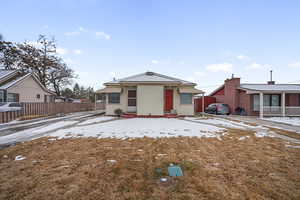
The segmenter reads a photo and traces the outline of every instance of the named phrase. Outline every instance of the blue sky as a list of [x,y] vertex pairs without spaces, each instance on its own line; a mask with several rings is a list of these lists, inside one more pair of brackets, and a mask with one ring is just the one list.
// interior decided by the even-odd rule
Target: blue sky
[[48,0],[12,0],[1,1],[0,24],[0,31],[6,40],[18,42],[36,40],[39,34],[47,34],[56,38],[58,45],[58,51],[79,76],[78,82],[85,85],[100,88],[103,82],[109,81],[114,77],[119,78],[147,71],[153,71],[197,82],[199,88],[208,92],[214,89],[233,73],[242,78],[242,82],[266,82],[269,78],[269,70],[273,68],[275,81],[282,83],[300,82],[300,1],[264,0],[232,0],[223,1],[219,0],[195,1],[189,0],[183,1],[169,0]]

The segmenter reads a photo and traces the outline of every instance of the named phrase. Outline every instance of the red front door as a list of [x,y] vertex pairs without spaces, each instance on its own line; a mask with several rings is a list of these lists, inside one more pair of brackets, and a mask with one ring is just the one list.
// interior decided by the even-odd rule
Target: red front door
[[167,112],[170,112],[173,108],[173,90],[171,89],[166,89],[165,92],[165,109],[163,109]]

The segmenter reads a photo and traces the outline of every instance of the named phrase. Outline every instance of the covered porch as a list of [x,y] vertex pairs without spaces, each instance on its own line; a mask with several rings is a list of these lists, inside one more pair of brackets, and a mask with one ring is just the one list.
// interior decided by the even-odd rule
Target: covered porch
[[277,93],[271,93],[268,91],[260,91],[258,95],[256,96],[259,96],[259,114],[260,118],[262,118],[266,116],[280,116],[284,117],[289,116],[291,117],[296,116],[300,116],[300,92],[298,93],[293,93],[282,91],[281,93],[275,92]]

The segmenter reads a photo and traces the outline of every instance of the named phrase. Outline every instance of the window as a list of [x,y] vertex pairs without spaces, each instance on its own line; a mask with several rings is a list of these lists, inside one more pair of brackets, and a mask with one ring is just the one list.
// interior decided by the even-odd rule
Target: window
[[132,106],[135,107],[136,105],[136,90],[128,90],[128,106]]
[[9,107],[22,107],[20,103],[11,103],[10,102]]
[[40,99],[40,94],[37,94],[36,98],[37,96],[37,99]]
[[0,90],[0,102],[5,102],[4,93],[4,91],[2,90]]
[[[264,106],[281,106],[281,101],[280,97],[282,97],[278,94],[264,94],[263,98],[263,102]],[[253,95],[253,111],[259,111],[260,107],[260,96],[258,95]]]
[[19,94],[13,93],[7,93],[7,102],[18,102],[19,100]]
[[119,104],[120,102],[120,93],[108,93],[108,103],[111,104]]
[[180,96],[180,103],[183,104],[192,104],[192,94],[188,93],[181,93]]
[[253,111],[259,111],[260,107],[260,96],[258,95],[253,95]]

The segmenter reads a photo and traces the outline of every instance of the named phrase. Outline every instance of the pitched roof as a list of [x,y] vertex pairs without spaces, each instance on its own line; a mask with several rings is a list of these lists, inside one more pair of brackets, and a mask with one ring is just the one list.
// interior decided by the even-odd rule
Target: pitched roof
[[191,82],[168,76],[160,74],[153,72],[146,72],[144,73],[143,73],[135,75],[120,79],[105,83],[105,85],[110,84],[130,83],[148,82],[153,83],[157,82],[176,83],[188,85],[196,85],[196,84]]
[[300,84],[276,84],[272,85],[266,84],[241,84],[240,87],[240,89],[252,90],[257,91],[299,91],[300,93]]
[[18,72],[16,71],[18,70],[2,70],[1,68],[0,73],[0,82],[4,80],[6,80],[6,78]]
[[40,86],[43,90],[51,94],[56,94],[45,87],[43,86],[39,80],[34,74],[30,73],[23,75],[17,70],[0,70],[0,90],[6,90],[11,87],[19,83],[28,77],[32,77]]

